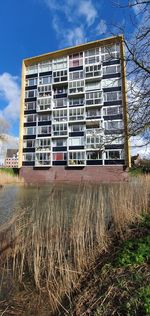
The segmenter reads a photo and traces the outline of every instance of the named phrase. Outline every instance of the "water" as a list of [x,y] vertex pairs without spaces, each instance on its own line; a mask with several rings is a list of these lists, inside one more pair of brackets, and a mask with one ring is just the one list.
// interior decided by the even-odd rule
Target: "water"
[[[42,207],[44,203],[46,203],[51,194],[54,187],[52,184],[48,185],[35,187],[31,186],[7,185],[0,189],[0,225],[4,223],[10,218],[12,214],[15,209],[21,209],[19,210],[26,208],[30,209],[32,207],[33,203],[36,203],[36,207],[40,212]],[[63,200],[66,206],[67,204],[68,208],[71,208],[71,203],[73,203],[73,198],[78,189],[78,185],[59,185],[55,186],[56,195],[56,199],[58,199],[59,201],[60,195],[63,195]],[[62,198],[61,201],[62,203]]]

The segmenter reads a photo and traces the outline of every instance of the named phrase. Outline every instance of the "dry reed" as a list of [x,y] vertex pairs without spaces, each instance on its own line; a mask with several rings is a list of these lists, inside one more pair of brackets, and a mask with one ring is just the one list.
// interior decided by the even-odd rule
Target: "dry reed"
[[[47,201],[42,204],[40,213],[38,209],[39,199],[38,193],[31,208],[18,213],[12,224],[11,232],[11,239],[16,241],[5,254],[5,262],[11,258],[13,265],[13,272],[14,278],[25,284],[30,275],[30,282],[42,293],[47,293],[49,300],[52,313],[59,307],[66,309],[62,305],[62,299],[65,295],[69,295],[70,291],[76,288],[78,282],[83,273],[94,260],[97,255],[106,249],[110,241],[111,234],[117,234],[122,238],[128,225],[136,221],[140,218],[142,213],[148,212],[149,207],[150,185],[150,177],[146,176],[142,176],[128,183],[121,183],[109,185],[99,185],[91,184],[81,185],[74,195],[74,199],[70,196],[68,199],[62,189],[59,192],[53,187]],[[7,231],[5,236],[7,239]]]
[[22,183],[25,181],[17,175],[13,175],[6,172],[0,170],[0,186],[2,186],[8,184]]

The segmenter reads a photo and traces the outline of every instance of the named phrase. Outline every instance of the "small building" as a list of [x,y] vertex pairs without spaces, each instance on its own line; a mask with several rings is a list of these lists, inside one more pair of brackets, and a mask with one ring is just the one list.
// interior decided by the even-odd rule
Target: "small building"
[[18,168],[18,149],[7,149],[7,151],[5,161],[5,167],[8,168]]

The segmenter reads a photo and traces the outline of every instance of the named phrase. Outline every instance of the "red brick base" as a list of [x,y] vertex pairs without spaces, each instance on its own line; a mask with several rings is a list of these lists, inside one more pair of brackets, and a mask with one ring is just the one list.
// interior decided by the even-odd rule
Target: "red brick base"
[[95,182],[110,182],[127,181],[128,179],[128,172],[123,170],[123,166],[87,166],[82,169],[71,169],[61,166],[59,167],[53,167],[49,169],[35,169],[32,167],[22,167],[20,170],[20,176],[24,178],[26,183],[39,183],[44,182],[42,183],[51,182],[79,182],[83,181],[88,182],[86,181]]

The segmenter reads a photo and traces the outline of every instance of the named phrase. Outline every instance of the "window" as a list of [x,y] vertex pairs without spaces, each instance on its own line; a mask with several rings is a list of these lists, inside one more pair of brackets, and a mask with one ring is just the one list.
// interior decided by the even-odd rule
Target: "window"
[[67,146],[67,140],[65,139],[57,139],[53,141],[53,147],[60,147]]
[[67,121],[67,110],[62,109],[62,110],[53,111],[53,120],[54,122]]
[[63,58],[55,59],[53,62],[53,70],[57,70],[67,68],[67,57],[61,57]]
[[93,56],[98,55],[99,55],[99,48],[96,48],[92,49],[85,51],[85,57]]
[[33,98],[37,96],[37,90],[27,90],[29,91],[25,91],[25,98]]
[[69,66],[70,68],[74,67],[78,67],[83,65],[83,52],[79,53],[76,53],[69,56]]
[[25,128],[24,129],[24,134],[27,135],[35,135],[36,133],[36,127],[27,127]]
[[37,85],[37,78],[33,78],[29,79],[26,79],[26,86],[32,86]]
[[104,79],[102,82],[103,88],[117,87],[121,86],[121,80],[116,78],[112,78],[114,79]]
[[101,116],[101,112],[100,111],[96,109],[91,109],[93,110],[87,110],[87,117],[95,117],[93,118]]
[[73,108],[69,110],[69,120],[84,120],[85,118],[85,109],[83,108]]
[[53,153],[53,161],[66,161],[67,159],[67,153],[65,152],[56,152],[58,153]]
[[118,135],[112,134],[114,135],[105,135],[105,143],[108,144],[122,144],[124,141],[123,135],[119,134],[121,135],[116,134]]
[[52,75],[50,76],[51,75],[47,76],[43,76],[39,78],[39,85],[47,84],[51,84],[52,82]]
[[38,64],[32,64],[34,65],[27,66],[26,69],[26,73],[27,75],[32,74],[38,73]]
[[85,91],[100,90],[101,88],[101,82],[100,81],[96,81],[94,82],[90,82],[86,83],[85,89],[87,90]]
[[53,72],[53,77],[54,83],[60,82],[67,81],[67,70],[61,70],[63,71],[59,71]]
[[33,153],[27,153],[23,155],[23,161],[27,161],[30,162],[35,160],[35,154]]
[[71,137],[73,138],[69,138],[69,146],[83,146],[84,144],[84,137]]
[[51,119],[51,115],[47,114],[41,114],[43,115],[38,115],[38,122],[46,121],[50,121]]
[[84,82],[83,80],[81,81],[77,81],[69,82],[69,94],[83,93],[84,91]]
[[61,107],[67,107],[67,98],[64,98],[60,99],[55,99],[54,102],[54,107],[58,108]]
[[102,159],[102,152],[98,151],[90,151],[92,152],[87,152],[87,160],[97,160]]
[[117,159],[115,160],[119,159],[123,159],[124,153],[123,155],[123,150],[108,150],[110,151],[106,151],[106,159],[111,159],[109,160],[113,159]]
[[36,157],[35,162],[36,166],[41,165],[45,165],[43,166],[50,165],[51,165],[51,153],[36,153]]
[[62,87],[60,88],[59,86],[58,88],[54,88],[54,95],[65,94],[67,94],[68,90],[67,87]]
[[36,102],[25,102],[25,110],[31,111],[36,109]]
[[89,105],[102,104],[103,101],[102,96],[102,92],[100,91],[96,91],[98,92],[94,92],[86,93],[86,105]]
[[79,106],[84,105],[84,99],[82,98],[72,98],[74,99],[69,99],[69,106]]
[[29,122],[27,123],[36,122],[36,114],[28,114],[30,115],[26,115],[24,118],[24,122]]
[[46,151],[50,151],[51,149],[51,140],[48,138],[43,138],[39,139],[36,139],[36,151],[42,151],[42,150]]
[[52,96],[51,95],[51,85],[46,85],[44,86],[45,85],[38,87],[38,97]]
[[91,66],[85,67],[85,76],[86,78],[95,77],[100,77],[102,75],[101,66],[102,65],[93,65],[95,66]]
[[83,79],[83,71],[76,71],[74,72],[70,72],[69,75],[69,80],[74,80]]
[[48,134],[51,134],[51,127],[46,125],[47,126],[38,126],[38,134],[46,134],[44,135]]
[[91,57],[86,57],[85,60],[85,64],[93,64],[101,62],[100,61],[100,57],[98,56],[93,56]]
[[58,136],[58,135],[62,136],[63,135],[67,135],[68,131],[67,133],[67,124],[56,124],[58,125],[53,125],[53,136]]
[[101,135],[96,135],[92,134],[94,135],[88,135],[86,138],[86,147],[89,148],[94,148],[92,149],[97,148],[101,148],[101,146],[103,143],[103,136]]
[[101,47],[101,60],[103,61],[107,61],[117,59],[119,59],[120,55],[120,44],[116,44],[112,45]]
[[82,151],[78,152],[77,151],[73,152],[69,152],[69,165],[85,165],[85,152],[80,152]]
[[37,110],[40,111],[51,110],[52,101],[51,98],[46,98],[42,99],[38,99],[38,105]]
[[113,101],[117,101],[122,99],[122,95],[121,92],[105,92],[104,95],[104,102]]
[[103,114],[104,116],[111,115],[117,115],[122,113],[122,107],[118,106],[110,106],[112,107],[107,107],[103,109]]
[[52,61],[44,61],[46,62],[39,63],[39,72],[45,72],[53,70],[52,69]]
[[114,65],[112,66],[104,66],[103,69],[103,75],[109,74],[120,73],[121,69],[120,71],[120,65]]
[[23,148],[34,148],[35,146],[35,140],[24,140],[24,141],[23,145],[24,143]]
[[73,132],[81,132],[85,130],[85,125],[83,124],[77,125],[79,124],[73,124],[75,125],[70,125],[70,131]]
[[104,123],[105,129],[110,130],[122,129],[123,127],[123,121],[121,120],[115,120],[113,121],[105,121]]

